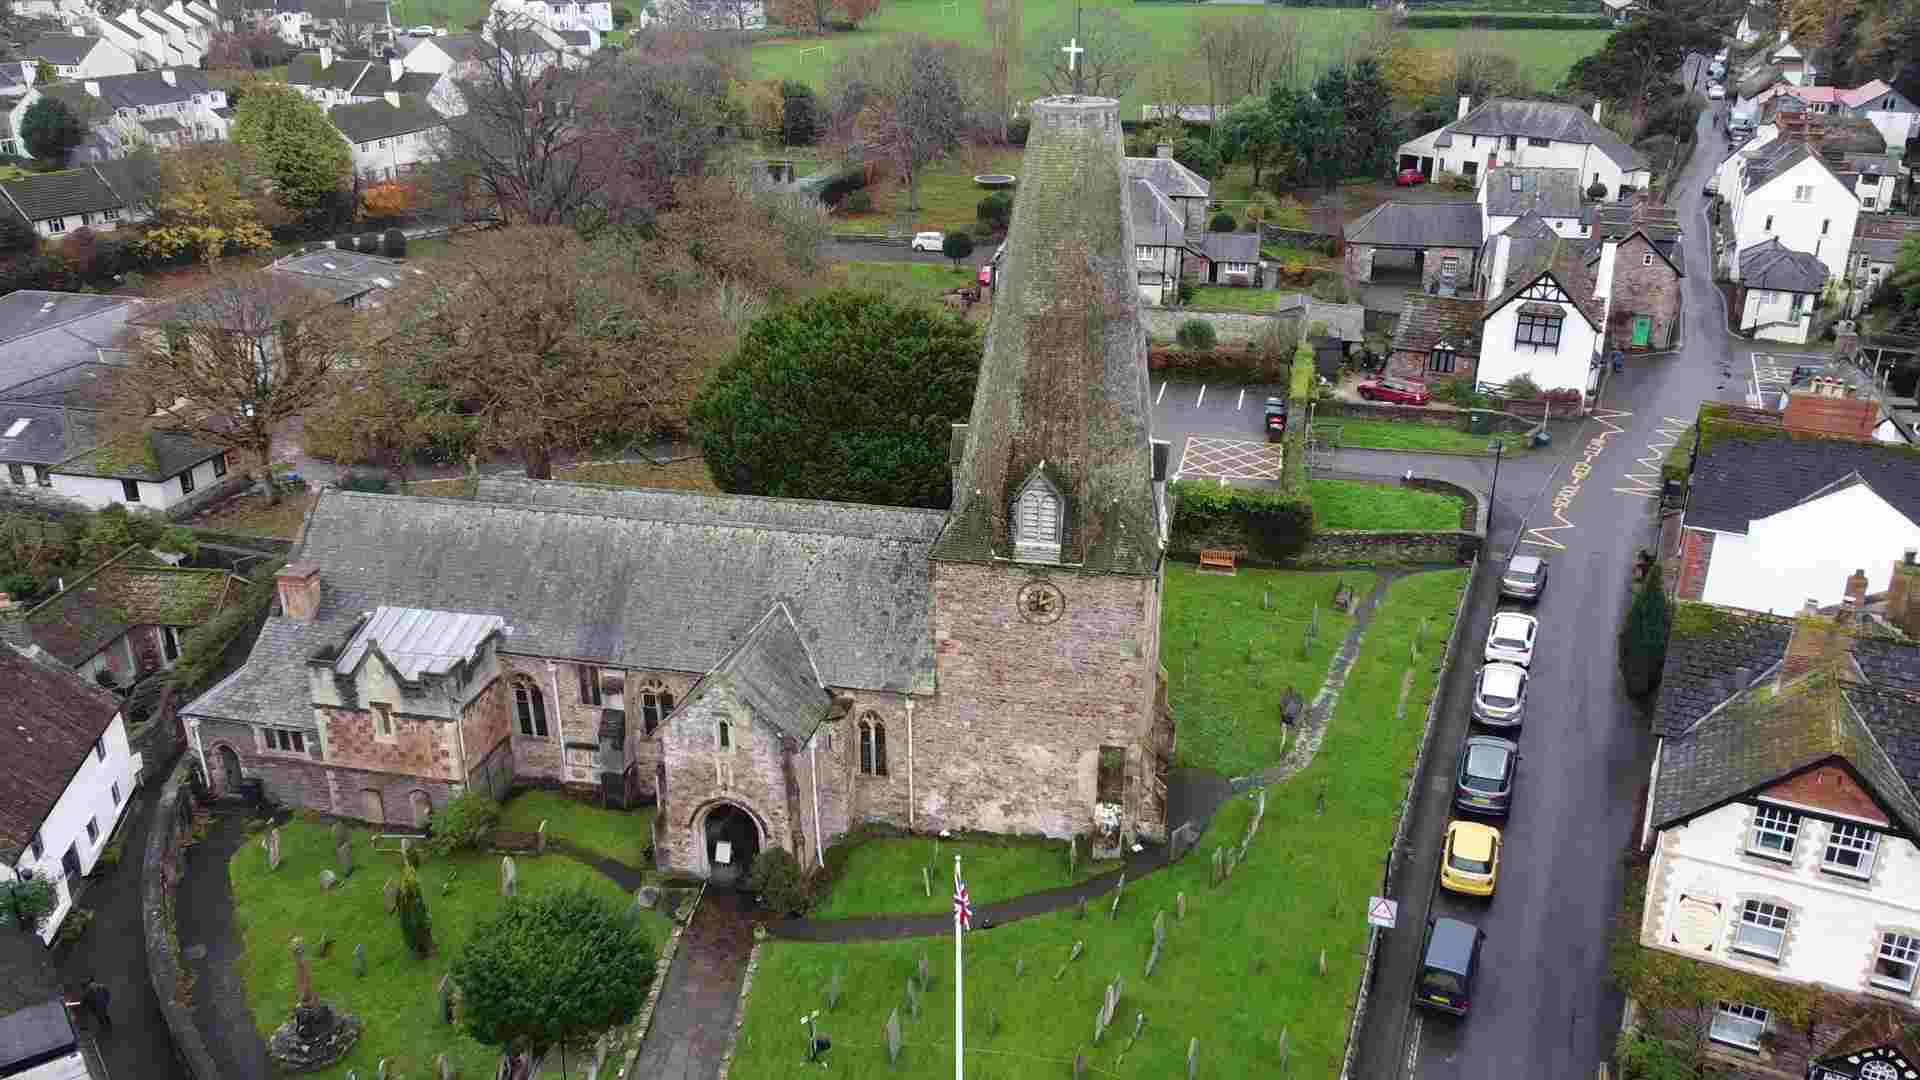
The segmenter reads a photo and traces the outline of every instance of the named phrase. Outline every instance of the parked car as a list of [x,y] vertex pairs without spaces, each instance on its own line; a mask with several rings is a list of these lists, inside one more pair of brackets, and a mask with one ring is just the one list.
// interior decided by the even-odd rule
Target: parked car
[[1458,1016],[1467,1016],[1474,990],[1481,946],[1485,936],[1476,926],[1460,920],[1444,917],[1428,920],[1420,970],[1416,978],[1414,998],[1419,1005]]
[[1380,378],[1361,382],[1356,390],[1363,400],[1420,406],[1426,406],[1430,400],[1430,393],[1424,385],[1404,380],[1388,378]]
[[1268,442],[1275,442],[1280,440],[1286,432],[1288,420],[1288,404],[1285,398],[1269,397],[1265,399],[1264,416],[1265,433]]
[[944,250],[944,233],[936,231],[918,232],[913,238],[910,244],[911,250],[939,253]]
[[1510,663],[1490,663],[1483,666],[1476,678],[1471,714],[1474,720],[1486,726],[1503,729],[1517,729],[1522,723],[1529,676],[1525,668]]
[[411,36],[424,37],[430,37],[435,36],[435,31],[434,26],[422,24],[411,28],[408,32]]
[[1511,740],[1489,735],[1472,735],[1467,739],[1458,763],[1454,803],[1457,809],[1472,813],[1503,817],[1508,815],[1519,762],[1518,745]]
[[1713,59],[1724,64],[1729,58],[1729,48],[1722,47],[1714,56]]
[[1402,169],[1396,176],[1396,186],[1417,186],[1427,182],[1427,177],[1417,168]]
[[1501,835],[1498,829],[1476,822],[1456,820],[1449,823],[1446,831],[1440,873],[1440,886],[1454,892],[1474,896],[1490,896],[1494,893],[1497,881]]
[[1533,655],[1538,623],[1534,617],[1514,612],[1498,612],[1490,624],[1484,659],[1488,662],[1507,662],[1529,668]]
[[1807,384],[1811,379],[1825,374],[1828,367],[1824,364],[1804,364],[1795,366],[1792,370],[1790,378],[1790,386],[1795,387]]
[[1724,85],[1716,83],[1709,88],[1707,96],[1709,100],[1714,101],[1723,100],[1726,96],[1726,90]]
[[994,263],[988,263],[980,266],[976,277],[977,285],[982,288],[992,287],[996,268]]
[[1501,578],[1499,591],[1501,596],[1519,600],[1536,601],[1543,595],[1548,579],[1548,565],[1545,559],[1537,556],[1518,555],[1510,558]]

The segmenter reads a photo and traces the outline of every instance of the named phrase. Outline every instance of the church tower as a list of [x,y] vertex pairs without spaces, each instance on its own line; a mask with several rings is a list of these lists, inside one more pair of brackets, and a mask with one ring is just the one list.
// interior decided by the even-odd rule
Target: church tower
[[933,630],[939,702],[936,737],[951,751],[918,801],[945,825],[1000,831],[1092,836],[1097,854],[1113,854],[1136,835],[1159,840],[1165,835],[1164,772],[1172,753],[1171,721],[1161,706],[1158,654],[1164,506],[1151,443],[1145,335],[1140,320],[1118,102],[1106,97],[1058,96],[1035,101],[1004,263],[999,269],[973,411],[956,436],[953,512],[932,552]]

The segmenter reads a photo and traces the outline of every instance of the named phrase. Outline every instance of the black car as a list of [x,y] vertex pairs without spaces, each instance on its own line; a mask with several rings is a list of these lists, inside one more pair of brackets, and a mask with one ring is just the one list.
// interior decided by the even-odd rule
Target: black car
[[1510,558],[1500,580],[1500,593],[1503,597],[1532,601],[1540,599],[1547,584],[1549,567],[1547,561],[1537,556],[1515,556]]
[[1513,741],[1493,736],[1473,735],[1467,739],[1457,767],[1455,805],[1460,810],[1477,814],[1503,817],[1508,814],[1519,761],[1518,747]]
[[1286,432],[1288,420],[1288,404],[1285,399],[1278,397],[1267,397],[1265,404],[1265,430],[1268,442],[1280,441]]
[[1467,1015],[1473,994],[1481,945],[1485,935],[1474,926],[1459,920],[1444,917],[1428,920],[1422,963],[1416,982],[1414,1000],[1421,1006],[1459,1016]]

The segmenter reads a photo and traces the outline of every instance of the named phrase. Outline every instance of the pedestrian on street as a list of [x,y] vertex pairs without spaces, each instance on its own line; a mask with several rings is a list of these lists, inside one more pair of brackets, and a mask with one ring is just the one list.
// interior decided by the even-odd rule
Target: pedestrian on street
[[110,992],[105,985],[94,979],[88,979],[85,997],[89,1006],[96,1016],[102,1028],[111,1030],[112,1025],[110,1014]]

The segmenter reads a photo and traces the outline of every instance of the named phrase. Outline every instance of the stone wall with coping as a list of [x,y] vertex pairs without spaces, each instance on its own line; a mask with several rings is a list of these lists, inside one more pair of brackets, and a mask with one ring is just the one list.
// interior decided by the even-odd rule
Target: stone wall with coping
[[174,911],[175,886],[186,871],[181,849],[192,832],[191,789],[187,782],[189,762],[183,757],[166,781],[154,810],[142,866],[143,936],[152,990],[168,1029],[176,1060],[192,1080],[220,1080],[218,1071],[207,1049],[205,1038],[194,1021],[193,1009],[177,1000],[183,970]]
[[1292,560],[1292,565],[1303,567],[1324,567],[1348,565],[1405,563],[1416,564],[1469,562],[1481,550],[1484,537],[1465,530],[1447,531],[1327,531],[1316,533],[1305,550]]
[[1297,315],[1267,315],[1196,310],[1185,308],[1142,307],[1139,312],[1150,343],[1164,344],[1175,342],[1180,325],[1195,320],[1213,325],[1216,333],[1216,347],[1245,347],[1255,343],[1274,327],[1297,321]]

